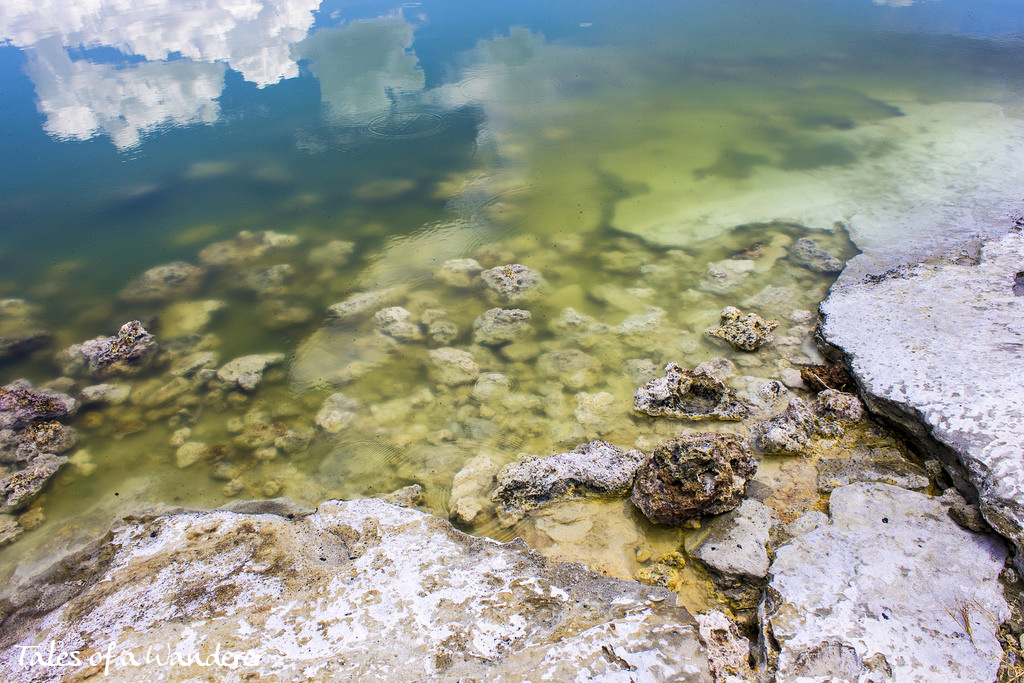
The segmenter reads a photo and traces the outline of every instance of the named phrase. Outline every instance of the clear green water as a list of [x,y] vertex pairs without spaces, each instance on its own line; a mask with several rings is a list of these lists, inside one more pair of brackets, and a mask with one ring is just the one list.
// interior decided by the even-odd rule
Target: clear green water
[[[686,428],[744,430],[739,424],[682,425],[634,416],[630,401],[647,368],[727,356],[739,366],[731,385],[741,391],[814,358],[809,317],[833,280],[795,263],[786,247],[805,236],[843,260],[886,243],[906,249],[1008,210],[1020,185],[1024,127],[1019,4],[936,2],[900,7],[858,2],[662,3],[621,8],[579,3],[470,5],[465,3],[296,7],[259,62],[251,59],[259,31],[219,34],[201,51],[202,9],[169,6],[127,18],[100,8],[63,33],[29,10],[2,10],[8,44],[0,48],[6,135],[0,143],[0,298],[25,300],[0,316],[0,336],[40,326],[54,334],[52,347],[0,367],[0,382],[26,377],[40,385],[60,377],[55,352],[137,318],[147,320],[166,350],[211,349],[222,363],[251,352],[285,354],[252,393],[200,382],[163,404],[151,397],[171,380],[166,364],[124,381],[133,392],[125,404],[83,410],[73,421],[81,442],[30,513],[46,520],[0,554],[8,572],[38,547],[51,552],[79,542],[143,503],[215,507],[236,498],[284,496],[312,505],[327,498],[382,494],[414,482],[424,486],[425,508],[448,517],[453,476],[480,453],[502,466],[523,453],[550,455],[595,438],[645,450]],[[488,506],[469,530],[507,540],[517,533],[562,559],[580,559],[619,576],[636,572],[636,550],[670,551],[681,533],[652,527],[618,502],[596,510],[543,513],[513,529],[500,527]],[[493,305],[480,287],[451,287],[434,274],[448,259],[474,258],[485,268],[520,262],[547,281],[542,296],[528,304],[532,329],[521,342],[496,347],[473,344],[473,321]],[[246,230],[294,234],[297,242],[236,264],[211,267],[200,291],[150,304],[124,304],[117,292],[148,268],[175,260],[199,263],[201,250]],[[325,310],[357,293],[391,287],[425,338],[407,343],[382,342],[372,319],[331,325]],[[751,356],[715,346],[702,333],[728,304],[781,320],[778,343]],[[445,345],[470,350],[482,372],[503,374],[509,389],[487,396],[471,384],[447,387],[430,373],[429,350]],[[190,341],[174,328],[175,305],[208,299],[224,303]],[[351,423],[335,435],[314,423],[326,397],[340,390],[355,403]],[[216,455],[180,469],[172,439],[185,440],[215,446]],[[557,324],[567,307],[608,328],[582,337]],[[292,266],[282,285],[261,292],[247,284],[266,267]],[[189,32],[160,40],[161,16],[198,19]],[[557,371],[550,353],[583,351],[582,368]],[[426,329],[441,318],[459,331],[451,342],[432,341]],[[284,433],[308,435],[306,448],[265,450]],[[734,270],[728,287],[707,276],[711,268]],[[339,241],[351,245],[333,260],[326,246]],[[765,246],[755,258],[740,253],[759,242]],[[92,381],[77,377],[72,394]]]

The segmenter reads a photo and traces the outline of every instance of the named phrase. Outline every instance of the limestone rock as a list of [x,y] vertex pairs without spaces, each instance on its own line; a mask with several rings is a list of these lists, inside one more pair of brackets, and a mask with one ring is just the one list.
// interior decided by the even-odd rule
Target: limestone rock
[[15,517],[7,514],[0,514],[0,548],[14,542],[23,534],[24,530]]
[[74,414],[78,407],[78,402],[67,395],[47,390],[35,391],[27,380],[19,380],[0,388],[0,429],[11,428],[19,430],[24,428],[34,421],[61,419]]
[[0,363],[29,354],[36,350],[49,344],[51,336],[48,332],[41,330],[32,330],[12,335],[8,334],[0,337]]
[[522,309],[507,309],[495,308],[487,311],[479,316],[473,323],[473,334],[474,342],[482,345],[493,346],[522,339],[531,331],[530,323],[532,316],[530,312]]
[[544,285],[544,281],[540,274],[525,266],[518,264],[508,264],[483,271],[480,276],[485,286],[489,298],[495,303],[524,303],[534,301],[540,297]]
[[748,413],[745,406],[732,398],[732,393],[721,381],[703,371],[690,371],[682,368],[674,361],[665,366],[665,376],[648,382],[634,393],[634,409],[652,416],[664,416],[683,419],[700,420],[705,419],[740,420]]
[[400,488],[379,498],[384,502],[399,507],[408,508],[412,507],[421,501],[423,497],[423,487],[418,484],[414,484]]
[[389,302],[396,298],[397,290],[392,288],[379,290],[358,293],[339,303],[333,304],[327,308],[328,322],[355,322],[370,316],[374,312],[379,310]]
[[246,391],[253,391],[262,380],[264,372],[267,367],[280,363],[284,360],[284,355],[279,353],[270,354],[254,354],[240,357],[228,362],[217,371],[217,377],[229,385],[236,385]]
[[199,260],[201,264],[209,266],[229,266],[250,263],[259,259],[270,251],[294,246],[300,242],[300,238],[294,235],[277,233],[273,231],[266,230],[256,232],[240,231],[234,239],[212,243],[199,252]]
[[832,676],[844,680],[879,680],[918,681],[994,681],[1002,654],[996,633],[998,624],[1010,616],[998,579],[1006,558],[1006,548],[1000,539],[963,530],[947,517],[941,500],[884,484],[859,483],[835,489],[830,498],[831,522],[794,539],[776,551],[761,616],[766,659],[771,668],[777,668],[776,681],[785,682]]
[[726,341],[735,349],[745,351],[754,351],[763,346],[774,341],[774,330],[779,324],[778,320],[766,321],[754,313],[743,314],[738,308],[730,306],[723,309],[719,325],[706,330],[705,334],[710,337]]
[[180,261],[154,267],[132,281],[120,292],[119,297],[122,301],[134,303],[145,303],[160,302],[188,296],[196,292],[201,285],[206,273],[204,268]]
[[506,520],[515,521],[528,511],[556,500],[594,495],[627,495],[645,455],[635,450],[623,451],[604,441],[591,441],[568,452],[542,458],[531,456],[503,468],[498,476],[498,484],[492,498],[499,503],[499,511]]
[[31,458],[22,469],[8,474],[0,478],[0,514],[6,514],[22,509],[32,502],[41,492],[48,481],[67,461],[66,457],[44,453],[40,453]]
[[736,625],[723,613],[718,610],[707,613],[694,615],[698,625],[698,635],[707,655],[710,668],[716,683],[745,683],[754,679],[754,675],[750,668],[749,660],[750,654],[750,644],[748,640],[740,636]]
[[349,241],[341,240],[332,240],[324,245],[311,249],[308,255],[308,263],[313,266],[323,268],[339,268],[347,265],[355,248],[355,244]]
[[844,266],[843,262],[828,252],[819,248],[814,241],[808,238],[801,238],[788,248],[791,260],[815,272],[826,274],[836,274],[841,272]]
[[386,308],[375,313],[373,320],[379,331],[399,342],[411,342],[423,339],[423,333],[419,325],[409,322],[412,314],[404,308],[395,306]]
[[450,498],[449,507],[451,518],[463,524],[473,524],[488,504],[488,498],[491,491],[495,486],[495,480],[500,468],[485,452],[474,457],[454,476]]
[[681,435],[659,445],[641,467],[633,488],[632,501],[652,522],[666,524],[679,524],[688,519],[704,515],[719,514],[736,508],[740,503],[747,478],[753,475],[758,467],[745,441],[733,434],[700,433]]
[[265,268],[251,268],[240,273],[232,279],[231,286],[235,289],[245,292],[250,292],[261,297],[281,296],[287,293],[288,287],[295,273],[295,268],[289,264],[276,264]]
[[548,352],[540,355],[537,360],[537,370],[542,377],[556,379],[571,390],[579,390],[595,382],[599,361],[595,358],[577,349],[564,349]]
[[857,482],[880,482],[913,490],[926,489],[930,483],[927,473],[921,468],[905,460],[893,449],[877,449],[857,448],[851,458],[823,458],[817,462],[819,492],[827,493],[836,488]]
[[207,452],[208,448],[207,444],[200,442],[186,442],[179,447],[176,452],[175,457],[177,467],[183,469],[192,465],[202,459]]
[[162,311],[159,317],[159,331],[162,337],[174,337],[200,333],[209,323],[214,313],[221,310],[226,306],[225,302],[218,300],[201,300],[199,301],[183,301],[172,304]]
[[428,372],[433,380],[447,386],[453,386],[474,383],[480,375],[480,368],[469,351],[448,347],[431,350],[428,354]]
[[358,402],[341,392],[335,392],[326,398],[315,418],[315,424],[329,434],[337,434],[350,425],[355,418]]
[[506,375],[499,373],[485,373],[478,378],[475,383],[471,394],[474,399],[483,403],[498,402],[505,398],[510,392],[512,384],[510,379]]
[[158,348],[157,340],[142,325],[140,321],[135,320],[124,324],[114,337],[98,337],[70,347],[61,352],[58,359],[65,374],[73,375],[86,373],[101,378],[117,375],[135,375],[152,362]]
[[433,272],[434,276],[441,283],[450,287],[461,289],[469,289],[477,285],[479,281],[479,274],[483,271],[483,267],[474,259],[452,259],[445,262]]
[[812,438],[819,436],[833,436],[843,433],[839,423],[821,418],[816,412],[813,405],[809,405],[798,397],[793,397],[781,415],[753,425],[751,429],[753,442],[766,454],[788,454],[795,455],[802,454],[809,446]]
[[828,388],[820,392],[817,397],[816,410],[822,417],[849,422],[854,422],[862,420],[865,414],[864,406],[856,395],[842,392],[835,389]]
[[709,526],[706,533],[689,552],[708,569],[716,584],[738,609],[751,609],[757,606],[769,567],[767,547],[774,517],[771,507],[747,498],[738,508],[713,520]]
[[[669,591],[604,577],[579,566],[552,563],[521,546],[466,536],[436,517],[374,500],[323,503],[314,514],[289,519],[275,515],[212,511],[129,518],[114,527],[108,541],[84,549],[32,583],[6,587],[10,605],[0,646],[0,676],[11,683],[37,680],[41,671],[18,665],[20,648],[53,642],[57,651],[82,651],[91,642],[144,659],[148,646],[157,644],[183,655],[212,656],[215,643],[241,660],[233,670],[194,666],[164,667],[157,672],[176,680],[255,676],[265,680],[343,680],[373,682],[444,680],[522,681],[525,671],[537,680],[573,680],[584,672],[590,680],[711,681],[707,660],[701,651],[694,620]],[[114,660],[109,673],[112,679],[136,680],[150,671]]]

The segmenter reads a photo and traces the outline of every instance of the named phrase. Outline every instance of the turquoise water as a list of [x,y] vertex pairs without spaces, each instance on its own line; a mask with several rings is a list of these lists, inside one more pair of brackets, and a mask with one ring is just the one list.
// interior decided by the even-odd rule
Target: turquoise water
[[[2,553],[9,568],[35,547],[72,545],[138,504],[220,505],[234,498],[286,495],[313,505],[326,497],[384,493],[414,482],[424,486],[427,509],[448,516],[453,476],[481,453],[499,467],[523,453],[550,455],[595,437],[646,450],[681,427],[638,419],[629,408],[645,369],[676,360],[690,367],[721,354],[740,366],[730,384],[741,391],[816,358],[810,339],[814,310],[834,278],[796,264],[787,248],[805,236],[843,261],[867,249],[914,249],[1018,210],[1024,130],[1024,3],[931,1],[527,3],[248,2],[224,10],[215,3],[151,3],[129,14],[103,3],[0,6],[0,299],[18,300],[0,316],[0,337],[42,327],[53,333],[50,347],[0,366],[0,383],[24,377],[40,385],[59,378],[58,350],[142,318],[165,346],[166,363],[123,381],[132,393],[124,404],[86,409],[71,422],[82,435],[71,460],[28,513],[38,525]],[[493,305],[479,285],[462,287],[434,274],[447,260],[474,257],[483,269],[521,262],[545,277],[545,291],[529,304],[532,328],[515,344],[486,346],[473,341],[474,320]],[[552,542],[549,522],[503,529],[484,500],[482,517],[463,527],[505,539],[518,532],[561,558],[578,556],[618,576],[634,573],[638,546],[679,540],[614,507],[594,534],[621,539],[608,552]],[[147,269],[173,261],[201,262],[210,245],[264,230],[294,236],[287,245],[227,264],[210,264],[201,289],[146,303],[125,302],[118,292]],[[282,353],[253,393],[196,380],[166,403],[151,397],[171,380],[169,356],[195,350],[216,352],[216,367],[245,353]],[[407,309],[422,338],[384,343],[370,317],[339,325],[327,320],[327,308],[359,292],[398,287],[387,303]],[[702,335],[728,304],[781,320],[779,343],[753,357],[716,346]],[[446,387],[432,371],[429,350],[448,345],[472,352],[481,372],[503,375],[497,395],[470,383]],[[326,398],[339,390],[353,402],[351,421],[334,433],[315,422]],[[583,340],[558,324],[568,307],[608,328]],[[181,323],[183,302],[220,301],[207,322]],[[218,447],[184,468],[176,457],[182,440]],[[552,352],[584,351],[582,367],[552,370]],[[295,451],[268,444],[285,432],[303,435]],[[450,341],[429,336],[437,319],[454,326]],[[281,283],[267,283],[265,268],[291,266]],[[100,380],[75,376],[71,393]],[[728,270],[724,284],[708,272]]]

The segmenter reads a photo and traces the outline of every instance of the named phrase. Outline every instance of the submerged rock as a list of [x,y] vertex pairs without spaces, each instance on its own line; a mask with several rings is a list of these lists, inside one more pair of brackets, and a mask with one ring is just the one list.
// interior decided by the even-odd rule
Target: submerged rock
[[396,306],[383,309],[375,313],[373,320],[380,332],[400,342],[418,341],[423,339],[423,332],[419,325],[409,322],[412,315],[408,310]]
[[665,366],[665,376],[648,382],[634,393],[634,410],[656,417],[661,416],[694,420],[712,419],[727,420],[740,420],[747,414],[747,408],[732,397],[732,392],[720,381],[706,371],[692,371],[682,368],[674,361]]
[[308,255],[308,263],[313,266],[324,268],[339,268],[348,264],[355,249],[355,244],[349,241],[339,240],[333,240],[323,245],[311,249]]
[[269,366],[277,364],[284,360],[284,355],[279,353],[270,354],[256,354],[240,357],[228,362],[217,371],[217,377],[229,385],[235,385],[246,391],[253,391],[262,380],[265,369]]
[[128,284],[119,294],[120,300],[132,303],[149,303],[166,301],[175,298],[190,296],[198,290],[206,274],[205,268],[180,261],[153,267]]
[[520,309],[509,309],[493,308],[478,316],[473,324],[473,338],[475,343],[490,346],[494,346],[522,339],[529,334],[532,329],[530,325],[532,314],[528,311]]
[[726,341],[735,349],[745,351],[754,351],[763,346],[774,341],[774,330],[779,324],[778,320],[766,321],[754,313],[743,314],[740,309],[730,306],[723,309],[719,326],[706,329],[705,334],[710,337]]
[[391,287],[390,289],[362,292],[353,295],[344,301],[329,306],[327,310],[328,316],[328,322],[343,322],[356,321],[367,318],[373,313],[379,310],[397,296],[397,290]]
[[942,500],[884,484],[859,483],[834,489],[830,499],[831,522],[807,532],[777,549],[761,614],[763,657],[779,682],[834,678],[845,680],[950,681],[994,681],[1003,655],[997,628],[1010,615],[998,578],[1006,559],[1006,548],[998,538],[966,532],[947,517]]
[[825,494],[836,488],[858,482],[879,482],[914,490],[925,490],[930,483],[927,473],[921,468],[903,459],[895,449],[859,447],[849,458],[823,458],[817,462],[818,478],[818,490]]
[[489,298],[495,303],[524,303],[533,301],[541,297],[544,281],[540,274],[525,266],[518,264],[508,264],[483,271],[479,276],[485,286]]
[[843,269],[845,263],[828,252],[819,248],[814,241],[808,238],[801,238],[788,248],[791,260],[798,264],[806,267],[814,272],[826,274],[839,274]]
[[[143,658],[148,647],[157,643],[178,654],[210,656],[218,643],[221,656],[232,652],[233,669],[174,667],[180,677],[256,676],[271,680],[319,679],[363,681],[452,680],[521,681],[526,671],[538,680],[572,680],[583,672],[594,680],[710,681],[710,673],[691,616],[667,590],[611,579],[577,566],[552,563],[521,546],[466,536],[435,516],[373,500],[323,502],[312,515],[286,517],[213,511],[130,518],[113,527],[111,540],[87,547],[35,582],[7,588],[17,595],[5,624],[0,674],[9,683],[35,681],[41,671],[17,664],[22,648],[53,643],[58,653],[82,649],[82,643],[107,643]],[[142,670],[114,658],[109,672],[117,678],[137,678]]]
[[758,467],[745,441],[733,434],[698,433],[681,435],[659,445],[641,467],[633,488],[632,501],[653,522],[665,524],[679,524],[690,518],[726,512],[735,508],[740,504],[747,478],[753,475]]
[[492,498],[498,502],[501,515],[509,522],[517,521],[526,512],[556,500],[594,495],[626,495],[633,484],[637,471],[644,459],[644,454],[635,450],[623,451],[604,441],[591,441],[568,452],[546,457],[531,456],[503,468],[498,476],[498,484]]
[[30,459],[23,468],[0,478],[0,514],[6,514],[20,510],[28,506],[41,492],[51,477],[67,462],[68,458],[46,453],[39,453]]
[[199,252],[199,260],[201,264],[209,266],[219,266],[238,265],[255,261],[259,259],[272,250],[292,247],[300,242],[300,238],[294,235],[279,233],[267,230],[258,232],[240,231],[235,239],[212,243]]
[[135,375],[151,363],[158,349],[156,338],[143,327],[140,321],[136,320],[125,323],[114,337],[98,337],[70,347],[61,352],[58,359],[65,374],[73,375],[86,373],[101,378],[116,375]]
[[74,414],[78,408],[78,402],[67,395],[46,390],[35,391],[30,383],[25,380],[19,380],[0,388],[0,429],[10,428],[21,430],[34,421],[62,419]]
[[341,392],[335,392],[325,399],[315,419],[316,425],[328,433],[335,434],[340,432],[350,425],[355,418],[359,403]]
[[12,335],[0,336],[0,363],[27,355],[49,344],[51,337],[49,332],[42,330],[34,330]]
[[864,415],[859,399],[853,395],[826,389],[813,403],[809,404],[797,397],[792,398],[782,414],[768,420],[753,425],[751,430],[754,443],[766,454],[802,454],[809,446],[814,437],[832,437],[840,435],[845,431],[841,423],[861,420]]
[[479,275],[484,269],[476,259],[467,258],[465,259],[452,259],[445,262],[433,272],[434,276],[442,284],[459,289],[469,289],[476,286],[479,282]]
[[485,453],[481,453],[469,461],[454,477],[449,502],[450,517],[461,524],[473,524],[489,504],[488,499],[491,491],[495,486],[496,477],[501,467]]
[[14,542],[24,533],[24,529],[19,523],[16,518],[10,515],[4,514],[0,516],[0,548]]
[[428,353],[428,373],[433,380],[447,386],[475,383],[480,374],[481,369],[470,352],[449,347],[445,347],[432,350]]

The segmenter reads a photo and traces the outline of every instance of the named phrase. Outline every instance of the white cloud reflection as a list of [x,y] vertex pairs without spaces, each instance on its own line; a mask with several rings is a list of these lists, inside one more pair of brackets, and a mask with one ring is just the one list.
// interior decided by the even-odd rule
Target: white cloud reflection
[[[35,84],[39,110],[47,117],[45,128],[49,134],[66,139],[83,139],[106,133],[120,149],[135,145],[145,133],[163,125],[215,121],[218,114],[216,99],[222,90],[225,68],[232,68],[260,88],[298,75],[298,65],[291,55],[291,45],[305,37],[321,0],[6,0],[0,4],[0,39],[24,49],[29,59],[28,73]],[[147,62],[114,65],[70,58],[67,49],[111,47],[126,55],[142,56]]]

